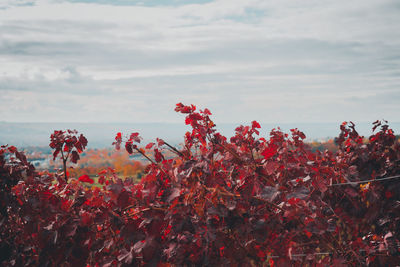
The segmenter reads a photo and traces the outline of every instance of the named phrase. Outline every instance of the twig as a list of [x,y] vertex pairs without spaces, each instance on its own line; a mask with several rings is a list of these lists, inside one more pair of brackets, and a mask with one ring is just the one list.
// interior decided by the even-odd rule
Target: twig
[[396,176],[385,177],[380,179],[374,179],[359,181],[355,181],[343,183],[338,183],[330,185],[328,186],[335,186],[348,185],[363,184],[361,183],[375,182],[387,180],[400,178],[400,175],[396,175]]
[[178,150],[174,147],[169,144],[163,140],[164,144],[166,145],[181,157],[185,156]]

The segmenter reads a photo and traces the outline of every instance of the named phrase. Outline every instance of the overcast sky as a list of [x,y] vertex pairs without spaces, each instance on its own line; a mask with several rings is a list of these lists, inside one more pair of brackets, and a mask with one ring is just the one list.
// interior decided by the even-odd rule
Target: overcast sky
[[296,122],[339,122],[347,120],[371,122],[383,118],[393,122],[400,120],[400,0],[351,0],[345,1],[305,0],[141,0],[0,0],[0,121],[30,122],[181,122],[183,117],[173,111],[176,103],[194,104],[201,108],[210,108],[216,122],[234,122],[244,123],[252,121],[285,123]]

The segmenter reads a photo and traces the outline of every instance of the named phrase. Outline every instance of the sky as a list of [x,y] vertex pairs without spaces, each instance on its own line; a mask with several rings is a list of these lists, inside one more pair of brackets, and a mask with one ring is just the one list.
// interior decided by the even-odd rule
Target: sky
[[183,122],[182,116],[174,112],[175,103],[180,102],[210,109],[216,122],[225,123],[247,123],[253,120],[268,123],[361,121],[370,123],[378,119],[400,122],[400,2],[396,0],[351,0],[347,1],[301,0],[125,0],[0,0],[0,121],[19,122]]

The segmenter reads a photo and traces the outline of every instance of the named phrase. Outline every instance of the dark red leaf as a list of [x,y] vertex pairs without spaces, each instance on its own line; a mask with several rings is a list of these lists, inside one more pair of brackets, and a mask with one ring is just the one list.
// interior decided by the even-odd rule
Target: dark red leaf
[[160,161],[164,160],[164,156],[160,153],[158,149],[155,149],[154,151],[154,155],[156,162],[162,162]]
[[79,141],[83,148],[84,149],[85,149],[88,143],[87,139],[85,139],[87,138],[83,136],[83,135],[82,133],[79,137]]
[[141,141],[141,136],[140,138],[139,133],[135,132],[136,133],[131,133],[129,140],[133,141],[134,142],[140,143]]
[[104,184],[105,180],[105,177],[102,175],[101,175],[98,180],[99,185],[100,184]]
[[71,162],[75,163],[76,164],[80,158],[79,154],[75,151],[72,151],[71,154]]
[[129,204],[130,206],[130,193],[126,191],[122,191],[118,196],[117,201],[118,206],[122,208],[124,208],[128,206]]
[[132,142],[129,142],[129,141],[125,143],[125,148],[128,153],[131,154],[133,153],[133,147]]
[[188,106],[183,105],[182,103],[180,103],[176,104],[175,112],[176,110],[176,112],[185,113],[183,114],[187,113],[191,113],[195,111],[196,109],[196,107],[194,105]]
[[12,153],[15,153],[17,150],[18,149],[14,146],[10,146],[9,148],[8,146],[8,150]]

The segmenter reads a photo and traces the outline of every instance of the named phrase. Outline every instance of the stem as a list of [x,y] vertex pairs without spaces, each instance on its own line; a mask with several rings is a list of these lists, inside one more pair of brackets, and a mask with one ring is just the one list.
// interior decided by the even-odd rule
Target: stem
[[218,144],[221,146],[227,151],[233,155],[239,162],[243,162],[243,160],[241,158],[236,152],[229,148],[224,144]]
[[168,176],[168,174],[156,163],[138,148],[136,147],[137,148],[133,148],[138,152],[144,157],[148,160],[154,165],[158,167],[158,168],[163,174]]
[[138,148],[134,148],[138,153],[139,151],[139,153],[153,164],[155,165],[159,165],[156,163],[144,153],[139,149]]
[[166,145],[181,157],[183,157],[183,154],[174,147],[169,144],[168,143],[164,141],[165,146]]
[[63,159],[63,163],[64,173],[65,181],[67,184],[68,179],[67,174],[66,160]]
[[283,212],[285,211],[284,209],[273,203],[269,201],[259,197],[254,196],[250,196],[254,199],[256,199],[265,203],[272,207],[277,209]]
[[61,147],[61,154],[63,162],[64,177],[66,184],[68,180],[67,173],[67,167],[66,165],[67,159],[69,155],[69,152],[66,158],[65,156],[64,158],[63,147]]
[[189,146],[185,143],[185,147],[188,153],[189,160],[191,157],[191,151]]

